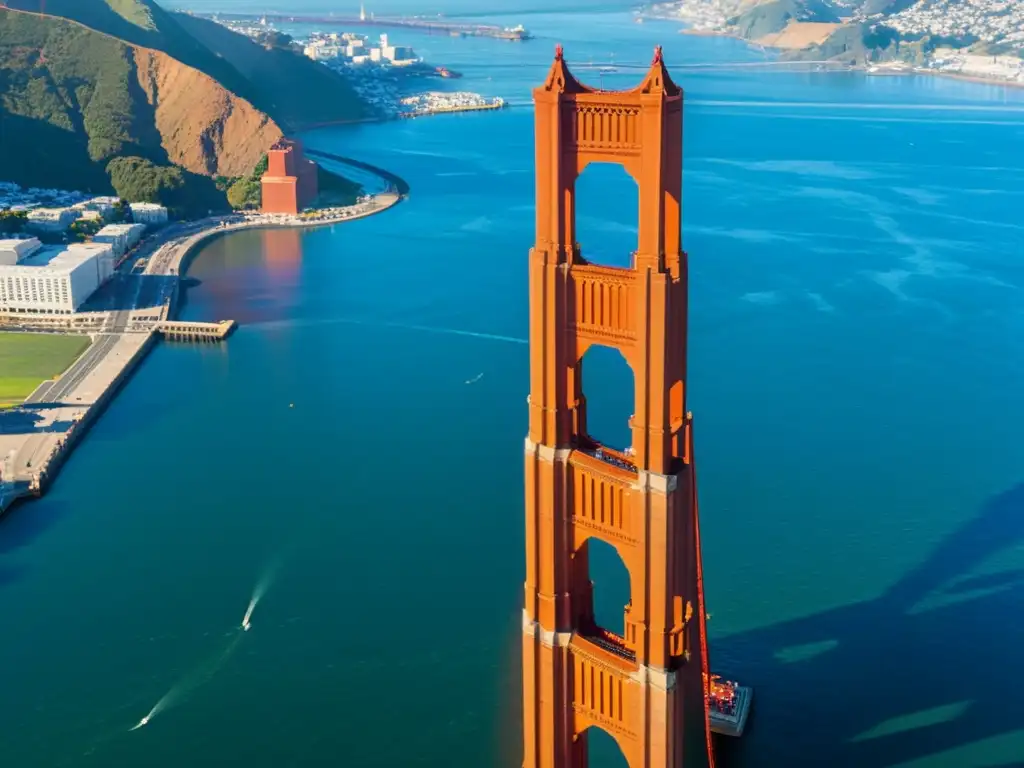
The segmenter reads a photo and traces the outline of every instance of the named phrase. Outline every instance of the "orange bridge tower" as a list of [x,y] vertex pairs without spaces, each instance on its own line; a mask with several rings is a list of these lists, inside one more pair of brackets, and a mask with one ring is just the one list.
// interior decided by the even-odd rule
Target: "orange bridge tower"
[[[572,77],[559,46],[545,83],[534,91],[536,144],[536,242],[529,256],[530,332],[529,434],[526,440],[526,574],[523,624],[524,768],[586,768],[588,728],[601,728],[614,738],[631,768],[704,768],[714,765],[707,698],[709,681],[691,418],[685,400],[687,346],[687,264],[681,248],[682,90],[670,79],[658,47],[651,67],[638,88],[616,92],[588,88]],[[575,179],[593,161],[620,164],[639,185],[639,242],[630,269],[589,264],[575,239]],[[588,436],[582,358],[592,344],[619,349],[635,374],[635,408],[630,423],[633,445],[621,453]],[[621,628],[599,627],[595,621],[587,551],[591,538],[613,545],[630,573],[630,595]]]

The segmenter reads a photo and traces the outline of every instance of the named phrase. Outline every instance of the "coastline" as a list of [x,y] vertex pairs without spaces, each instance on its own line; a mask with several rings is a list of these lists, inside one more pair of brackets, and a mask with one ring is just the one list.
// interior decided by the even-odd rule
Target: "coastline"
[[[889,71],[871,71],[871,67],[879,67],[884,70],[890,68],[883,64],[850,65],[844,71],[862,72],[874,76],[897,76],[920,75],[940,77],[979,84],[1001,86],[1012,88],[1024,88],[1024,81],[993,78],[977,75],[915,67],[911,67],[901,70],[893,68]],[[716,37],[729,38],[741,41],[754,49],[781,52],[789,50],[807,50],[781,48],[749,39],[728,30],[716,29],[697,29],[687,26],[679,30],[679,34],[697,37]],[[688,20],[682,17],[660,14],[640,13],[639,18],[663,21],[670,21],[682,24],[690,24]]]
[[44,382],[20,405],[9,410],[32,413],[37,419],[29,433],[5,436],[10,444],[3,449],[4,481],[0,486],[0,519],[22,499],[42,496],[56,477],[66,459],[156,343],[161,322],[175,318],[183,283],[192,260],[204,245],[222,236],[244,230],[324,227],[368,217],[388,210],[403,201],[407,194],[393,190],[389,179],[387,191],[369,197],[370,202],[334,209],[319,217],[232,214],[191,223],[201,228],[158,245],[150,256],[144,275],[157,279],[174,280],[170,298],[160,307],[136,307],[116,313],[125,315],[120,330],[116,324],[112,333],[91,333],[92,343],[58,379]]

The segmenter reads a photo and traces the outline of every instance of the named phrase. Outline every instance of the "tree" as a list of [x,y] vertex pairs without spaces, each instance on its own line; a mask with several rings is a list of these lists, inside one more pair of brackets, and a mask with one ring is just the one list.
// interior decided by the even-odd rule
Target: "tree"
[[133,223],[132,212],[128,201],[122,198],[113,206],[112,223]]
[[237,181],[228,189],[227,196],[228,201],[233,209],[257,208],[261,206],[262,199],[261,190],[261,183],[248,178],[242,178]]
[[0,212],[0,234],[16,234],[22,231],[27,221],[27,212],[5,210]]
[[263,155],[251,173],[247,176],[234,180],[227,189],[227,199],[233,209],[259,208],[262,203],[262,177],[268,169],[268,155]]
[[82,242],[94,236],[103,226],[102,222],[97,219],[78,219],[69,227],[69,238],[78,242]]
[[153,202],[163,204],[176,216],[204,215],[210,210],[226,210],[227,202],[224,193],[218,190],[213,179],[195,174],[176,166],[160,166],[145,158],[128,156],[115,158],[107,166],[112,186],[120,197],[135,202]]

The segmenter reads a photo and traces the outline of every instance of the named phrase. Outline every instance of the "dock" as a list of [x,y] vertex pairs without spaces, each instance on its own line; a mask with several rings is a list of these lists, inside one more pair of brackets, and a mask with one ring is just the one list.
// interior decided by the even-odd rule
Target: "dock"
[[407,119],[438,114],[478,111],[498,110],[507,107],[504,102],[497,103],[492,102],[481,104],[453,105],[432,107],[400,113],[399,118]]
[[225,320],[214,323],[210,322],[163,321],[156,324],[155,330],[168,340],[173,341],[199,341],[218,342],[227,338],[237,325],[234,320]]
[[290,24],[329,25],[351,27],[363,26],[413,29],[430,34],[439,34],[458,37],[486,37],[517,42],[532,39],[530,33],[522,27],[506,28],[493,25],[485,25],[417,18],[391,18],[372,17],[321,15],[296,15],[276,13],[259,14],[203,13],[195,13],[196,16],[220,22],[239,22],[255,24],[264,20],[271,24]]
[[712,732],[721,735],[732,737],[739,737],[743,734],[748,718],[752,702],[753,694],[752,688],[740,685],[735,685],[735,706],[732,714],[727,714],[713,707],[709,707],[709,719]]

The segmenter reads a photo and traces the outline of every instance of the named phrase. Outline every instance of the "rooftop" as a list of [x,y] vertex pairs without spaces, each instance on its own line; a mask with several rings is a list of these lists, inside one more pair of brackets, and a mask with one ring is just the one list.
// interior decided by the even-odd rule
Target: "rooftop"
[[136,228],[145,226],[137,223],[122,223],[120,224],[109,224],[105,226],[96,233],[96,237],[106,235],[111,236],[115,236],[123,234],[128,234]]
[[105,244],[73,244],[69,246],[56,245],[42,248],[23,260],[17,267],[60,269],[72,269],[99,253],[110,250],[110,246]]
[[72,209],[65,207],[58,208],[37,208],[29,212],[28,218],[31,220],[36,219],[43,219],[56,220],[67,214]]
[[32,247],[38,247],[40,242],[37,238],[32,237],[28,238],[16,238],[0,239],[0,250],[14,250],[23,251]]

